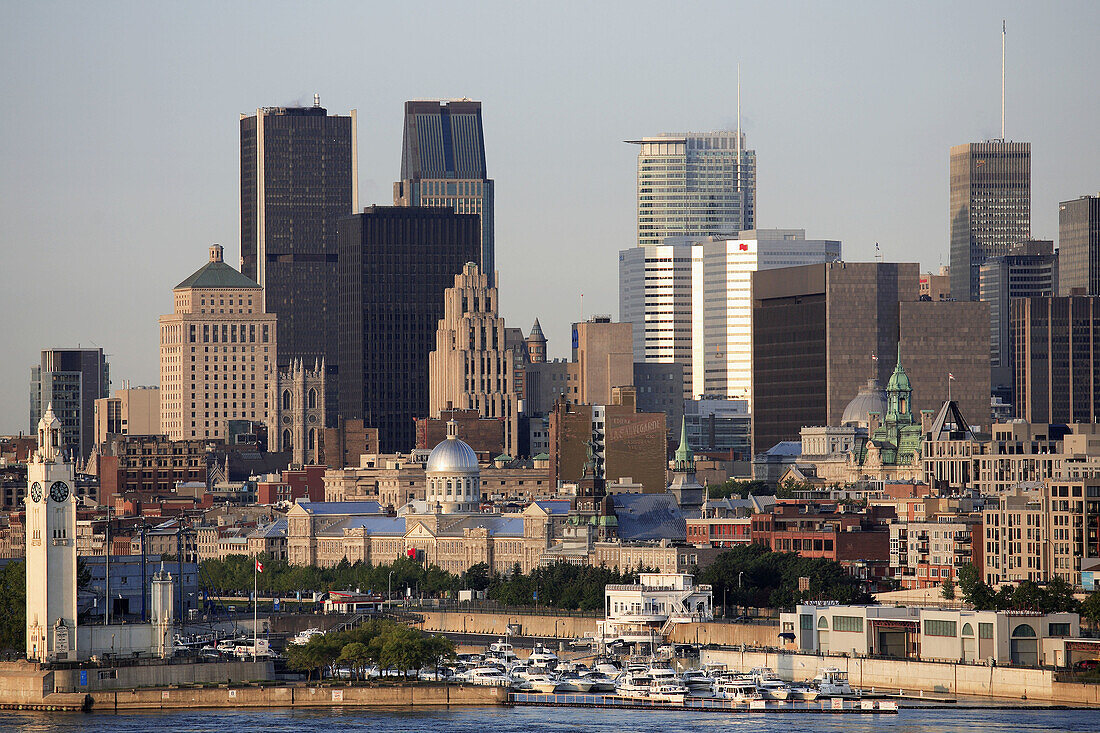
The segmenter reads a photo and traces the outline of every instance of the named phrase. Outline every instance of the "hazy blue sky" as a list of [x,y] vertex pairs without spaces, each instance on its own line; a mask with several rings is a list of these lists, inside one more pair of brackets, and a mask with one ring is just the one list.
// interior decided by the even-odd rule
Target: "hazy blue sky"
[[1000,18],[1008,19],[1008,138],[1032,142],[1034,237],[1057,237],[1057,202],[1100,190],[1099,3],[782,3],[525,3],[27,2],[0,0],[0,217],[4,258],[0,286],[4,354],[0,369],[0,431],[27,430],[29,368],[44,346],[99,345],[109,352],[113,385],[158,383],[158,316],[171,310],[171,288],[205,262],[210,242],[225,244],[227,260],[239,265],[239,113],[310,100],[316,91],[332,113],[358,108],[360,204],[390,203],[399,165],[402,102],[409,98],[466,97],[483,101],[488,168],[496,183],[496,241],[503,316],[526,331],[538,315],[555,357],[567,354],[569,322],[578,318],[582,291],[585,314],[617,312],[617,250],[634,245],[635,148],[621,141],[664,131],[713,130],[736,125],[736,64],[741,63],[743,128],[758,157],[758,226],[806,228],[808,236],[842,239],[845,260],[870,260],[877,240],[888,260],[920,261],[927,270],[948,262],[948,148],[956,144],[999,136]]

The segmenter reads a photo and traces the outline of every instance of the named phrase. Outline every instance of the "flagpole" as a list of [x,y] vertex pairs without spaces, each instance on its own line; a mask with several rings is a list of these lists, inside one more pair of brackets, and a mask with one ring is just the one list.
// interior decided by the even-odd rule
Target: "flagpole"
[[254,664],[257,660],[258,632],[258,612],[257,608],[258,600],[258,567],[259,565],[258,554],[254,560],[254,634],[253,657]]

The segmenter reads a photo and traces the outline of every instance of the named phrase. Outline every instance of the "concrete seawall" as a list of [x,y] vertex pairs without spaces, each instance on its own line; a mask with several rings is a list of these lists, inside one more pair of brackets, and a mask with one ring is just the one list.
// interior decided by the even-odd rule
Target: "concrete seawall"
[[[84,693],[52,693],[34,701],[22,700],[16,704],[29,707],[55,709],[89,709],[93,712],[107,712],[158,709],[208,708],[330,707],[334,706],[365,707],[462,706],[499,705],[507,701],[504,688],[463,685],[408,684],[377,686],[266,685],[242,687],[171,688],[99,691]],[[15,701],[0,700],[0,704],[11,707]]]
[[454,611],[416,611],[425,618],[421,627],[426,631],[444,631],[448,632],[505,636],[508,625],[518,625],[520,629],[519,635],[562,638],[577,638],[596,631],[597,618],[589,617],[520,614],[510,614],[503,612]]
[[1100,705],[1100,685],[1055,682],[1052,670],[913,661],[839,657],[777,652],[702,650],[702,663],[722,663],[733,669],[745,671],[764,666],[773,668],[786,681],[800,681],[813,678],[821,667],[834,667],[847,671],[852,687],[896,689],[954,695],[984,696],[1009,699],[1026,699],[1075,704]]

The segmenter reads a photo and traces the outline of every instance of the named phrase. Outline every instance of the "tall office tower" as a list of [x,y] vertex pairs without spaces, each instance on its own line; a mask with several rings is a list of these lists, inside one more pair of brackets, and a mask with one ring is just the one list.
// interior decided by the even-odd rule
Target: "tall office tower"
[[1031,187],[1030,144],[993,140],[981,143],[970,143],[952,147],[950,153],[950,168],[951,294],[957,300],[978,300],[980,292],[980,266],[988,259],[1006,254],[1016,243],[1030,239],[1030,199]]
[[1058,295],[1100,295],[1100,193],[1096,196],[1083,196],[1077,199],[1059,203],[1059,252],[1060,268],[1058,290]]
[[488,278],[475,263],[469,261],[444,294],[444,313],[438,324],[435,336],[435,348],[429,355],[429,416],[443,418],[445,409],[474,409],[483,417],[500,419],[504,424],[504,453],[514,457],[518,455],[518,417],[519,407],[513,375],[515,366],[513,351],[507,348],[505,322],[499,315],[497,287],[488,285]]
[[1011,343],[1010,304],[1012,299],[1021,297],[1052,296],[1058,292],[1060,275],[1059,268],[1060,254],[1054,250],[1052,241],[1033,240],[1019,243],[1011,249],[1009,254],[988,260],[980,268],[980,299],[990,305],[990,351],[991,385],[1005,389],[1008,399],[1012,385],[1014,354]]
[[223,262],[223,248],[216,244],[209,247],[209,262],[173,288],[174,312],[160,317],[160,431],[172,440],[195,439],[229,439],[229,420],[268,421],[269,398],[278,358],[275,314],[266,312],[263,292],[258,284]]
[[109,396],[109,366],[102,348],[79,348],[75,349],[48,349],[41,352],[40,363],[31,368],[30,403],[30,432],[34,432],[50,404],[61,423],[62,449],[73,455],[73,461],[86,459],[94,446],[95,430],[95,400]]
[[713,237],[696,244],[692,278],[692,394],[749,400],[751,409],[753,396],[752,295],[752,273],[764,270],[837,261],[841,255],[841,242],[832,240],[806,240],[804,229],[762,229],[742,232],[733,238]]
[[965,416],[974,415],[974,424],[986,424],[990,409],[988,353],[988,311],[985,303],[919,300],[918,264],[914,263],[830,263],[760,271],[753,274],[753,451],[757,454],[784,440],[798,440],[801,428],[808,425],[840,426],[844,410],[871,376],[886,385],[900,357],[919,399],[913,410],[938,410],[950,391]]
[[356,111],[347,116],[329,115],[316,96],[313,107],[260,108],[254,116],[241,116],[241,273],[263,287],[265,312],[278,316],[281,367],[289,367],[296,359],[308,364],[323,360],[327,371],[326,424],[335,424],[338,363],[337,282],[337,222],[358,210]]
[[664,133],[628,143],[639,145],[637,177],[637,245],[661,245],[668,236],[684,236],[695,239],[712,235],[727,234],[756,228],[756,151],[745,149],[743,134],[731,130],[706,133]]
[[95,442],[97,446],[108,440],[110,436],[125,435],[160,435],[160,403],[159,388],[148,386],[128,387],[115,391],[112,397],[99,398],[94,402],[95,424]]
[[340,221],[339,246],[339,319],[340,329],[339,414],[345,419],[363,419],[367,426],[378,428],[380,448],[385,453],[408,451],[415,446],[415,418],[429,415],[428,363],[439,321],[444,315],[444,294],[468,261],[476,261],[480,253],[480,221],[476,214],[457,214],[445,207],[391,207],[373,206]]
[[1070,296],[1066,297],[1035,297],[1014,299],[1010,305],[1012,337],[1015,354],[1014,407],[1016,417],[1035,423],[1100,423],[1100,370],[1094,368],[1100,358],[1100,296]]
[[632,347],[632,325],[625,323],[613,323],[609,316],[596,316],[584,322],[574,323],[572,329],[572,362],[569,366],[569,378],[576,387],[569,396],[570,401],[579,404],[608,404],[611,400],[612,391],[617,387],[630,387],[634,385],[634,363]]
[[474,258],[492,286],[495,275],[494,203],[494,182],[487,178],[481,102],[463,99],[445,101],[437,100],[407,101],[405,106],[401,168],[401,180],[394,184],[394,204],[400,206],[440,206],[449,208],[457,213],[478,214],[481,218],[480,256]]

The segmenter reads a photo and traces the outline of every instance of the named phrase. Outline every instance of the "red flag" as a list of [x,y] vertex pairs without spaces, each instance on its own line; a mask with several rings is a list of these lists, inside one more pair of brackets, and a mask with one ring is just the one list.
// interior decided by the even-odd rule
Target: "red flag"
[[741,243],[739,246],[739,250],[742,251],[748,251],[748,244],[746,243]]
[[257,559],[256,560],[256,564],[255,562],[257,572],[262,573],[263,571],[263,566],[261,562]]

